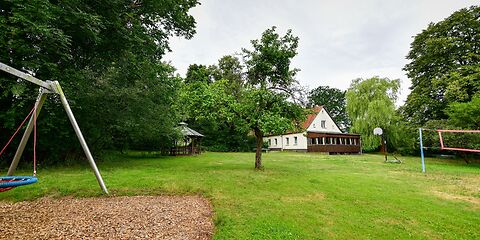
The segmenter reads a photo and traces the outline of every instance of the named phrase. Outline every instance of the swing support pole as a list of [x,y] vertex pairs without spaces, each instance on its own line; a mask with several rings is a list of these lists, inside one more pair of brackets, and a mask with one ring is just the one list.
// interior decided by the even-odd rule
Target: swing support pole
[[98,169],[94,160],[87,144],[80,129],[66,98],[60,85],[58,81],[53,81],[55,82],[50,82],[55,89],[55,91],[60,97],[63,106],[74,129],[80,143],[88,160],[90,165],[93,170],[99,185],[104,193],[108,194],[108,191],[105,185],[101,175]]
[[13,175],[15,171],[33,129],[33,124],[35,119],[38,115],[46,99],[46,93],[55,93],[59,95],[60,99],[80,143],[88,160],[90,165],[93,170],[99,185],[104,193],[108,194],[108,191],[105,185],[102,177],[97,167],[92,155],[75,118],[62,89],[58,81],[43,81],[28,74],[18,70],[0,62],[0,70],[4,71],[22,79],[26,80],[40,86],[40,92],[35,105],[36,108],[35,115],[31,117],[22,138],[13,160],[8,171],[9,176]]

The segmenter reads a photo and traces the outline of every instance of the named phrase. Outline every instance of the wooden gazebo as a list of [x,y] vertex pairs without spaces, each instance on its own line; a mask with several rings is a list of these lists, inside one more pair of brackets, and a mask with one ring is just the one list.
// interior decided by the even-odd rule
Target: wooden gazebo
[[201,152],[200,145],[201,147],[201,139],[205,136],[198,132],[188,127],[186,123],[182,121],[179,125],[179,130],[182,136],[183,137],[175,142],[175,146],[171,149],[170,154],[174,156],[181,155],[187,155],[200,154]]

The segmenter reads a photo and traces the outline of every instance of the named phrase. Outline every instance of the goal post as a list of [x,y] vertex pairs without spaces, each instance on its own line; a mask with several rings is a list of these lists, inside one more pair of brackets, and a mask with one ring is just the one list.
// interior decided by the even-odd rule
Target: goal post
[[[480,146],[480,135],[477,137],[468,134],[480,134],[480,131],[480,130],[466,130],[444,129],[429,129],[419,128],[419,136],[420,150],[422,167],[422,171],[424,174],[426,170],[425,163],[424,150],[431,148],[437,149],[443,151],[443,150],[473,153],[480,153],[480,149],[477,148]],[[424,131],[429,131],[438,133],[438,139],[439,147],[428,147],[424,146]],[[444,135],[449,133],[456,134],[464,134],[463,136],[461,135],[454,137],[450,136],[450,142],[452,140],[458,144],[462,145],[463,144],[468,145],[469,140],[473,139],[475,140],[479,140],[478,145],[475,145],[471,148],[456,146],[452,146],[446,143],[448,139],[448,134],[446,139]]]
[[458,148],[459,147],[450,147],[444,146],[447,144],[444,144],[442,133],[480,133],[480,130],[436,130],[438,133],[440,142],[441,150],[447,150],[458,151],[467,152],[480,153],[480,149]]

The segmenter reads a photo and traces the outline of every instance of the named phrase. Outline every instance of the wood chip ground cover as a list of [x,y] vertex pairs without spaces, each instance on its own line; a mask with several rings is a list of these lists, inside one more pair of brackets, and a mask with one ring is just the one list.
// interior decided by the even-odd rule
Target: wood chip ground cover
[[212,207],[206,199],[196,196],[134,196],[132,197],[115,197],[93,198],[63,198],[59,199],[43,198],[38,200],[13,203],[5,202],[0,202],[0,239],[132,239],[211,239],[213,234]]

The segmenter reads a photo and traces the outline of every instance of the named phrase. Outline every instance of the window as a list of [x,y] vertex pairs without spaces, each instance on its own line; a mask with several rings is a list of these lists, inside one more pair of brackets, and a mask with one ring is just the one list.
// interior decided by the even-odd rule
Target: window
[[325,120],[321,120],[321,128],[325,129],[326,127],[326,121]]
[[275,144],[275,146],[278,145],[278,142],[276,137],[274,140]]
[[268,139],[268,145],[271,146],[271,139]]
[[289,138],[287,136],[286,141],[286,145],[289,145]]
[[298,143],[298,137],[294,137],[294,145],[297,145]]
[[316,128],[316,126],[317,125],[313,124],[313,128]]
[[316,142],[317,138],[312,138],[312,144],[315,145],[317,144],[317,140]]

